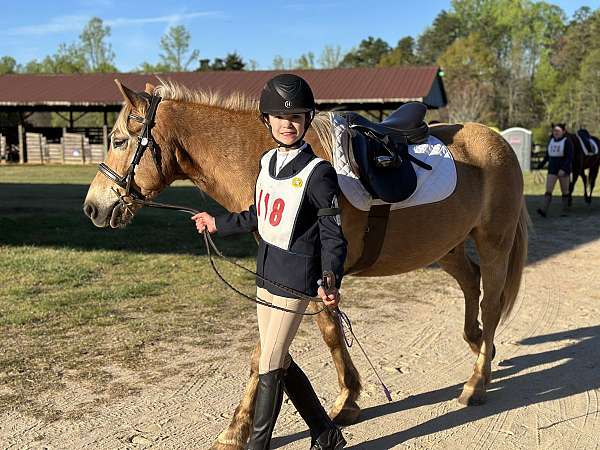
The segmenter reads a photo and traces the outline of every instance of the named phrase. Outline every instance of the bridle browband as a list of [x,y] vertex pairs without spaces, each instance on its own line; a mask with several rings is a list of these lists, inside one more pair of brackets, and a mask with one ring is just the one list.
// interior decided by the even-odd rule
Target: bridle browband
[[149,106],[144,117],[132,113],[128,114],[128,118],[143,124],[142,130],[138,138],[137,147],[132,160],[124,176],[122,176],[103,162],[99,164],[99,171],[110,180],[118,186],[125,190],[124,194],[117,194],[121,202],[127,205],[131,203],[125,200],[132,199],[143,201],[145,200],[145,196],[133,186],[135,170],[139,164],[144,153],[149,147],[162,183],[164,179],[159,159],[160,157],[151,133],[152,128],[154,125],[157,108],[162,98],[156,95],[141,92],[137,94],[148,102]]

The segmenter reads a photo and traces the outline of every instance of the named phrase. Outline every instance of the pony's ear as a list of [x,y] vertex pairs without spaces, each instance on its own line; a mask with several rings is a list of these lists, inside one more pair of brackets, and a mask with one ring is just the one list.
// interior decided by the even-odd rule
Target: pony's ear
[[135,109],[141,111],[144,104],[145,104],[145,100],[142,98],[135,92],[124,85],[117,79],[114,80],[126,103],[127,103]]
[[154,92],[155,86],[149,83],[146,83],[145,88],[145,92],[152,95]]

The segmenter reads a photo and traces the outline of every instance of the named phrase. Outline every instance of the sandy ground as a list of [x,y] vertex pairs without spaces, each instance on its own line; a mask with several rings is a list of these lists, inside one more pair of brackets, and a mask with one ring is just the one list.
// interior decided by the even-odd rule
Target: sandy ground
[[[513,315],[499,327],[496,341],[497,351],[487,405],[465,408],[456,401],[460,388],[469,376],[475,359],[461,338],[463,306],[462,294],[455,282],[437,268],[366,283],[349,277],[345,292],[348,299],[345,309],[352,319],[356,331],[392,392],[393,401],[388,403],[357,347],[350,350],[364,379],[365,389],[359,403],[363,409],[360,423],[343,429],[350,449],[428,448],[469,449],[597,449],[600,441],[599,405],[600,371],[600,215],[596,212],[563,219],[537,220],[537,234],[530,239],[531,260],[526,269],[521,294]],[[69,385],[64,391],[44,398],[50,407],[64,411],[63,418],[49,424],[11,411],[0,412],[0,448],[79,449],[153,448],[176,449],[207,448],[227,422],[241,396],[248,371],[248,334],[252,330],[239,330],[240,344],[233,348],[220,348],[217,341],[211,349],[190,348],[185,356],[171,356],[168,348],[156,349],[176,374],[150,386],[136,382],[136,373],[113,369],[122,381],[136,387],[140,391],[106,405],[81,383]],[[336,379],[329,354],[311,320],[305,320],[293,347],[293,355],[309,376],[326,406],[336,398]],[[286,398],[275,432],[274,448],[307,449],[310,445],[305,425]],[[366,285],[375,290],[378,282],[382,283],[372,298],[364,298]],[[419,276],[435,280],[419,290]],[[397,292],[392,302],[384,292]]]

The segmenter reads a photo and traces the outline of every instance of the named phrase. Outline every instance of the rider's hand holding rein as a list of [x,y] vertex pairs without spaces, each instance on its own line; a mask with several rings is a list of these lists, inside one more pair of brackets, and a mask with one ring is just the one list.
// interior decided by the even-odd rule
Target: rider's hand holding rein
[[334,308],[338,306],[340,299],[340,294],[338,288],[332,288],[329,295],[326,294],[324,288],[319,286],[318,291],[318,296],[322,299],[325,306]]
[[195,221],[197,230],[200,234],[204,232],[205,229],[207,229],[209,233],[214,234],[217,230],[215,222],[215,218],[209,214],[205,212],[201,212],[191,217],[191,219]]

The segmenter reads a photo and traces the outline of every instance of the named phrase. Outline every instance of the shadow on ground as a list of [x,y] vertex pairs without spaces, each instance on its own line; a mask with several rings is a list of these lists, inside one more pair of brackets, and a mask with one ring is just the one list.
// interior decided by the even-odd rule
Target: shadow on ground
[[[88,185],[56,184],[12,184],[0,184],[0,245],[57,247],[81,250],[121,250],[131,252],[205,254],[203,242],[188,214],[147,208],[140,210],[130,225],[124,229],[100,229],[95,227],[82,211],[82,205],[88,189]],[[183,205],[217,214],[226,211],[194,187],[170,187],[158,197],[158,201]],[[255,255],[256,245],[252,236],[248,235],[223,240],[218,244],[228,255],[238,257]]]
[[[528,338],[518,343],[524,346],[566,341],[570,343],[558,349],[514,357],[500,362],[500,368],[493,372],[494,380],[489,387],[486,405],[458,409],[428,420],[415,426],[393,432],[384,436],[345,448],[350,449],[367,448],[371,450],[380,450],[389,449],[412,439],[451,429],[461,425],[518,408],[543,402],[565,398],[600,388],[600,326],[592,326]],[[378,418],[420,407],[449,401],[457,398],[462,388],[462,383],[440,389],[422,393],[397,401],[365,409],[361,415],[361,423],[373,422]],[[307,436],[307,431],[274,439],[274,448],[282,448],[286,445]],[[588,405],[586,414],[561,420],[546,426],[548,427],[588,416],[592,420],[597,420],[597,406]],[[397,422],[402,423],[400,415]]]
[[[21,246],[26,245],[80,249],[87,250],[100,249],[155,253],[175,253],[204,254],[202,242],[187,214],[169,211],[142,209],[131,224],[125,229],[112,230],[96,228],[82,212],[82,204],[88,189],[88,185],[44,184],[12,184],[0,184],[0,244]],[[529,257],[530,263],[555,255],[600,238],[600,201],[596,198],[591,206],[584,203],[582,198],[576,197],[569,217],[560,217],[560,196],[552,205],[549,218],[543,219],[534,212],[542,202],[542,196],[527,196],[526,200],[534,226],[531,235]],[[225,211],[222,207],[193,187],[171,187],[159,196],[158,201],[185,205],[217,214]],[[248,235],[234,237],[222,240],[219,245],[231,256],[254,256],[256,248],[253,238]]]

